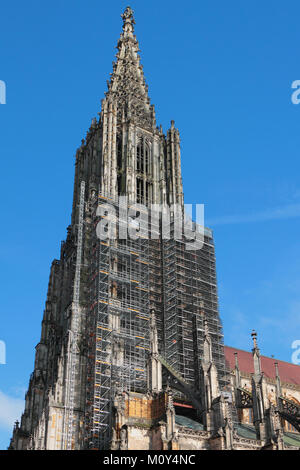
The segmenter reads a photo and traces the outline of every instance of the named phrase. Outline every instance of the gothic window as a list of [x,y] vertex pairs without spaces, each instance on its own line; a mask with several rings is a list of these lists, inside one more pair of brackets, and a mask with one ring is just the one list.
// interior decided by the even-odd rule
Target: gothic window
[[140,140],[137,146],[137,150],[136,165],[137,172],[142,173],[144,172],[144,165],[143,146],[143,142]]
[[137,182],[136,180],[137,186],[137,202],[141,204],[144,203],[144,183],[143,179],[137,178]]
[[123,137],[119,136],[117,138],[117,163],[118,169],[121,169],[122,167],[122,138]]
[[136,170],[138,174],[136,182],[137,194],[137,202],[143,204],[147,204],[151,203],[152,199],[152,184],[148,181],[148,177],[151,177],[151,152],[149,144],[145,140],[144,138],[140,138],[137,145],[136,150]]
[[145,170],[146,174],[149,175],[150,173],[150,150],[148,145],[146,144],[145,143],[144,152]]
[[150,149],[149,145],[142,140],[143,139],[140,139],[137,146],[136,159],[136,169],[138,173],[140,173],[144,174],[148,176],[151,176],[150,154]]

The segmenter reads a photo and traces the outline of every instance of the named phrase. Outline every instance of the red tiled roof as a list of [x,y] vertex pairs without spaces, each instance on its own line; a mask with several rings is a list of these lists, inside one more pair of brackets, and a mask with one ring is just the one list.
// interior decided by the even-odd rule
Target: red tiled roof
[[[280,378],[282,383],[287,383],[296,385],[300,385],[300,366],[290,363],[278,360],[274,358],[270,358],[265,356],[261,356],[261,361],[262,371],[267,378],[275,379],[275,367],[274,363],[277,361]],[[253,359],[252,352],[250,352],[227,346],[225,346],[225,356],[227,364],[231,371],[235,366],[235,358],[234,353],[237,352],[238,356],[238,360],[240,371],[249,374],[254,373],[253,364]]]

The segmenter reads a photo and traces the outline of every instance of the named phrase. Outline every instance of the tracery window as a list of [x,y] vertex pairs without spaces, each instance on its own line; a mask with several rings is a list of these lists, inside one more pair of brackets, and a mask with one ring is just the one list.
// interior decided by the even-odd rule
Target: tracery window
[[151,154],[150,145],[142,138],[140,138],[137,144],[136,153],[136,169],[137,173],[136,186],[136,198],[138,203],[143,204],[147,204],[151,203],[152,199],[152,183],[151,178],[152,174],[151,167]]
[[117,163],[118,169],[121,169],[122,167],[122,138],[123,137],[119,136],[117,138]]
[[144,172],[144,167],[143,148],[143,142],[140,140],[137,146],[137,150],[136,165],[137,172],[142,173]]
[[144,148],[144,153],[145,171],[148,176],[150,173],[150,150],[148,145],[146,144]]
[[150,153],[150,149],[149,144],[144,141],[145,140],[140,139],[137,145],[136,160],[136,169],[138,173],[145,174],[148,176],[151,176],[151,170]]

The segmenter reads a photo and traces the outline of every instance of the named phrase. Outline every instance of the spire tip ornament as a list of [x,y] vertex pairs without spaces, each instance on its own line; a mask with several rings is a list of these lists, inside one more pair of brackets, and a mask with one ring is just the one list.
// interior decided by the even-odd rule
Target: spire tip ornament
[[131,8],[130,6],[127,6],[124,12],[121,16],[123,20],[123,26],[125,29],[126,24],[130,23],[129,24],[133,25],[135,24],[134,15],[133,17],[134,12]]
[[257,332],[254,330],[253,329],[251,335],[252,337],[255,350],[257,347]]

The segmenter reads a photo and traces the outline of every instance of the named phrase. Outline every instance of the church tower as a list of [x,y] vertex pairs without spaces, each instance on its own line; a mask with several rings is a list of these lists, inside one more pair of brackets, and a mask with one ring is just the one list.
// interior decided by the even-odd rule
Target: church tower
[[94,119],[86,138],[77,154],[73,214],[73,225],[76,219],[75,215],[78,204],[80,181],[89,182],[89,190],[100,188],[101,194],[115,199],[119,195],[126,195],[130,202],[137,202],[145,205],[167,203],[165,204],[183,203],[179,133],[172,121],[166,137],[162,132],[162,128],[157,127],[154,106],[150,104],[148,91],[138,53],[139,45],[134,32],[134,21],[132,8],[127,7],[123,15],[123,30],[117,45],[118,52],[113,67],[113,71],[108,82],[108,89],[102,102],[100,117],[99,121]]
[[[198,390],[203,382],[202,366],[207,338],[210,342],[210,371],[214,370],[214,387],[222,389],[225,384],[225,365],[222,328],[219,316],[213,235],[209,229],[204,229],[202,249],[187,250],[184,241],[173,236],[176,214],[171,210],[171,239],[162,237],[162,223],[160,217],[152,223],[151,229],[156,235],[150,239],[148,225],[134,238],[99,239],[97,229],[99,222],[111,218],[105,211],[107,206],[127,212],[130,206],[141,203],[147,210],[153,204],[171,208],[176,204],[182,212],[184,206],[181,171],[180,137],[173,120],[166,134],[157,126],[154,107],[150,102],[139,55],[139,45],[135,35],[133,11],[128,6],[122,16],[123,29],[117,45],[118,52],[98,119],[94,119],[76,154],[73,204],[71,220],[66,239],[62,244],[60,258],[52,263],[40,342],[37,346],[34,369],[30,379],[25,408],[20,424],[15,427],[11,444],[12,449],[110,449],[114,438],[113,433],[121,433],[121,428],[115,429],[114,422],[122,423],[124,393],[146,393],[149,388],[159,393],[165,386],[173,387],[177,406],[198,402],[190,390]],[[119,196],[128,198],[121,208]],[[155,366],[155,372],[151,375],[148,368]],[[114,410],[118,410],[118,418],[114,418]],[[203,410],[198,409],[198,416],[203,415]],[[176,378],[170,383],[170,374]]]

